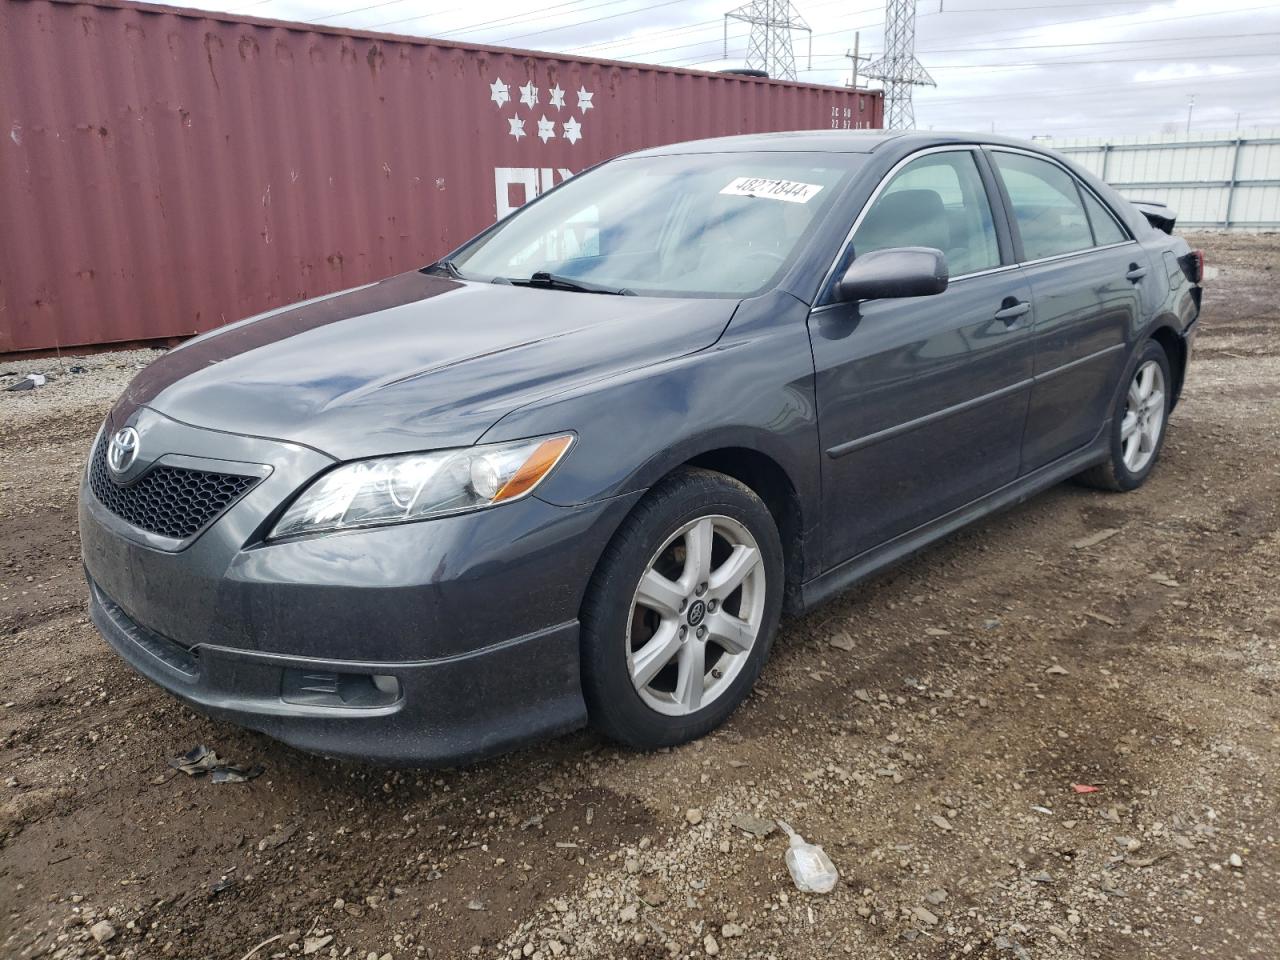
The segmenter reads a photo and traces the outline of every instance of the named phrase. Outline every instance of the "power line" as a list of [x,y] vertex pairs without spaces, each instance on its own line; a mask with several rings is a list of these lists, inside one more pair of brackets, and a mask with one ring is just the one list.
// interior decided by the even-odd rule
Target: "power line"
[[[644,34],[641,36],[625,35],[591,43],[574,45],[572,50],[579,51],[612,46],[628,45],[669,35],[685,33],[702,28],[713,26],[719,28],[723,25],[723,17],[689,24],[683,24]],[[683,44],[677,46],[639,51],[640,55],[646,55],[712,43],[721,39],[718,31],[714,38]],[[848,0],[823,0],[823,2],[804,4],[807,11],[845,4]],[[863,10],[847,11],[843,15],[850,16],[881,9],[878,5]],[[633,55],[629,54],[618,57],[622,59],[631,59]]]
[[[1102,15],[1088,15],[1081,17],[1043,22],[1021,27],[998,31],[994,33],[984,33],[984,40],[1014,33],[1022,33],[1042,30],[1045,28],[1080,23],[1092,24],[1104,20],[1135,16],[1144,11],[1128,11]],[[1273,5],[1263,5],[1235,10],[1226,10],[1212,11],[1161,18],[1160,24],[1172,22],[1206,17],[1225,16],[1242,13],[1274,9]],[[934,12],[920,16],[939,14]],[[948,16],[952,11],[945,11]],[[1046,7],[1045,9],[1059,9]]]
[[[618,55],[617,59],[633,60],[639,57],[652,55],[714,43],[722,39],[718,36],[713,39],[696,41],[678,46],[638,51],[631,53]],[[806,5],[807,11],[846,2],[846,0],[828,0],[828,2]],[[869,8],[846,12],[847,17],[882,9],[879,5]],[[743,39],[747,34],[731,36],[731,39]],[[722,24],[722,20],[706,22],[718,26]],[[840,33],[847,33],[850,28],[846,28]]]
[[[1017,7],[987,7],[944,11],[948,13],[973,13],[1009,10],[1049,10],[1081,7],[1114,6],[1118,3],[1146,4],[1151,0],[1110,0],[1110,2],[1089,2]],[[381,2],[358,8],[346,9],[299,22],[315,23],[347,16],[352,14],[402,3],[409,0],[383,0]],[[443,11],[434,11],[390,23],[401,23],[424,18],[442,16],[452,13],[473,10],[474,6],[462,6]],[[489,23],[497,23],[503,21],[535,19],[545,14],[549,8],[544,8],[536,14],[514,14]],[[246,9],[271,3],[276,0],[256,0],[240,9]],[[459,28],[451,32],[461,32],[483,29],[485,24],[464,28]],[[807,9],[831,4],[807,4]],[[706,21],[707,24],[721,24],[721,19]],[[635,12],[645,12],[646,8]],[[927,12],[920,15],[926,17]],[[572,4],[559,4],[565,6]]]
[[[1226,11],[1213,11],[1162,18],[1161,23],[1230,15],[1276,9],[1271,5],[1258,6]],[[1008,31],[1005,33],[1019,33],[1049,27],[1074,23],[1095,22],[1101,20],[1133,15],[1133,13],[1120,13],[1101,16],[1093,16],[1050,22]],[[669,63],[665,65],[674,66],[707,62],[716,58],[689,58]],[[846,37],[851,26],[839,30],[827,31],[814,34],[815,39],[838,35]],[[858,26],[857,29],[865,29],[879,24],[873,23]],[[937,11],[919,16],[938,16]],[[993,34],[985,34],[988,38]],[[921,53],[929,53],[927,49]]]
[[[707,26],[721,27],[723,18],[705,21],[701,21],[695,24],[681,25],[643,34],[645,41],[675,33],[681,33]],[[580,50],[619,45],[624,45],[636,42],[640,38],[630,35],[625,35],[621,37],[615,37],[605,40],[577,46],[575,48]]]
[[[1273,74],[1279,67],[1251,70],[1242,70],[1234,73],[1211,76],[1184,77],[1159,80],[1133,80],[1129,83],[1143,87],[1184,86],[1193,82],[1197,87],[1217,82]],[[1067,98],[1077,98],[1080,94],[1101,91],[1111,91],[1115,89],[1114,83],[1081,87],[1055,88],[1055,92],[1006,95],[1000,94],[1001,102],[1007,101]],[[929,105],[972,104],[982,105],[981,96],[942,98],[928,97],[924,102]]]
[[[1264,5],[1232,10],[1213,10],[1207,13],[1198,13],[1182,14],[1177,17],[1165,17],[1160,23],[1169,23],[1178,20],[1191,20],[1206,17],[1225,17],[1232,14],[1251,13],[1261,10],[1275,10],[1274,6]],[[1021,27],[1004,32],[1009,33],[1027,32],[1046,27],[1057,27],[1072,23],[1092,23],[1100,20],[1118,17],[1132,17],[1132,13],[1109,14],[1104,17],[1088,17],[1065,20],[1053,20],[1049,23],[1043,23],[1030,27]],[[826,31],[814,34],[815,41],[822,37],[843,36],[849,35],[850,27],[833,31]],[[877,26],[877,23],[860,24],[859,29]],[[929,14],[920,14],[920,17],[937,16],[936,12]],[[690,60],[686,63],[699,63],[700,60]],[[992,37],[991,33],[986,33],[985,37]],[[926,54],[930,50],[921,50]]]
[[[1064,9],[1099,7],[1113,7],[1125,2],[1150,6],[1150,0],[1108,0],[1108,2],[1069,3],[1010,7],[987,7],[960,9],[948,9],[936,11],[930,11],[919,16],[944,14],[945,15],[996,12],[1011,12],[1033,10],[1053,11]],[[1145,11],[1134,11],[1118,15],[1132,15]]]
[[[546,16],[550,12],[568,7],[578,7],[584,0],[566,0],[541,9],[535,15],[527,12],[510,15],[471,25],[433,33],[432,36],[442,38],[459,34],[480,31],[496,26],[510,25],[530,20],[536,20]],[[383,26],[389,26],[442,15],[434,11],[427,13],[373,25],[370,29],[376,29]],[[614,5],[627,0],[606,0],[579,9],[583,11]],[[450,13],[472,8],[454,8],[444,13]],[[593,21],[582,21],[588,23]]]
[[1105,45],[1162,43],[1167,42],[1200,42],[1209,40],[1232,39],[1245,39],[1280,36],[1280,32],[1195,36],[1132,39],[1128,40],[1098,41],[1058,44],[1006,45],[992,47],[929,48],[920,52],[931,53],[955,53],[1042,49],[1056,49]]
[[[330,14],[325,14],[319,17],[313,18],[301,22],[310,23],[316,23],[338,19],[350,15],[380,8],[406,2],[406,0],[385,0],[383,2]],[[271,2],[271,0],[259,0],[259,2]],[[446,13],[455,11],[445,11]]]
[[[1048,67],[1147,62],[1169,63],[1178,58],[1173,56],[1143,58],[1133,57],[1109,58],[1085,60],[1047,60],[997,64],[932,64],[933,70],[980,69],[987,70],[1038,67]],[[1245,59],[1259,57],[1275,57],[1275,53],[1271,51],[1252,53],[1230,53],[1206,55],[1202,53],[1197,53],[1197,60]],[[813,68],[800,72],[820,72],[835,68]]]
[[[1120,41],[1103,41],[1068,44],[1018,45],[1006,45],[998,47],[986,47],[934,48],[921,52],[936,53],[1000,52],[1021,50],[1052,49],[1101,45],[1126,44],[1147,44],[1159,42],[1201,42],[1209,40],[1238,39],[1259,39],[1273,37],[1280,37],[1280,32],[1262,32],[1260,33],[1200,36],[1193,37],[1159,38],[1139,39]],[[846,54],[833,52],[829,54],[814,54],[818,59],[844,59]],[[1199,57],[1212,58],[1219,55],[1198,50],[1194,52]],[[1180,53],[1175,52],[1168,55],[1170,59],[1180,57]],[[1068,59],[1061,61],[1045,61],[1050,63],[1063,62],[1074,62]],[[816,71],[827,68],[812,68]]]
[[[470,33],[504,25],[511,25],[545,17],[548,12],[570,8],[578,13],[610,6],[626,0],[610,0],[581,7],[582,0],[568,0],[540,10],[536,15],[524,14],[511,15],[435,34],[441,38],[464,33]],[[938,16],[943,13],[950,18],[953,14],[1031,10],[1053,11],[1116,5],[1112,3],[1083,2],[1077,3],[1007,7],[982,7],[921,12],[920,17]],[[653,6],[640,9],[634,9],[614,14],[577,21],[529,33],[505,37],[487,42],[502,44],[515,40],[523,39],[648,12]],[[1000,32],[996,34],[984,33],[984,40],[1003,33],[1026,33],[1057,25],[1133,16],[1141,11],[1116,12],[1103,16],[1089,16],[1034,24]],[[705,45],[709,47],[715,41],[710,38],[704,41],[697,41],[670,47],[631,52],[615,55],[615,59],[644,62],[655,62],[644,58]],[[1162,22],[1199,18],[1206,16],[1224,16],[1274,8],[1268,5],[1231,10],[1212,11],[1166,18]],[[376,29],[431,17],[443,16],[466,10],[471,7],[458,7],[449,9],[377,24],[364,29]],[[320,19],[334,19],[353,14],[396,4],[404,0],[383,0],[379,3],[338,12],[309,22],[316,22]],[[718,24],[720,20],[707,20],[699,23],[668,28],[650,35],[654,37],[685,33],[690,30]],[[633,41],[633,37],[623,37],[570,48],[569,53],[591,48],[621,45]],[[695,56],[680,59],[664,65],[676,66],[706,63],[721,59],[713,56]],[[814,34],[819,37],[836,36],[846,36],[851,29],[864,29],[874,27],[876,22],[863,25],[846,26],[841,29]],[[983,52],[989,48],[973,47],[969,48],[951,48],[923,52]],[[1044,47],[1069,46],[1087,46],[1144,41],[1112,41],[1093,44],[1044,45]],[[938,69],[967,69],[970,65],[945,65]],[[810,8],[827,6],[842,0],[827,0],[827,2],[810,5]],[[679,0],[669,0],[656,6],[670,6]],[[868,8],[864,10],[852,11],[852,15],[871,11],[878,8]],[[258,0],[252,6],[259,6],[272,0]],[[802,72],[824,72],[819,69],[810,69]],[[1002,49],[1019,49],[1004,46]],[[1150,63],[1153,58],[1144,58]],[[1029,44],[1026,49],[1033,49]],[[1142,0],[1131,0],[1136,3]]]

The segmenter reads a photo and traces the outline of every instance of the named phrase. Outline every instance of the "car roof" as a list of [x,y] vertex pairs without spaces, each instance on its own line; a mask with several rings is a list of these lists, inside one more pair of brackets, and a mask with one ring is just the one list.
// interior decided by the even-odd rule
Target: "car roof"
[[970,143],[1036,148],[1035,144],[1013,138],[990,134],[905,130],[810,130],[751,134],[681,142],[634,152],[631,156],[656,156],[672,154],[748,152],[799,152],[872,153],[889,143],[908,152],[924,147],[957,143]]

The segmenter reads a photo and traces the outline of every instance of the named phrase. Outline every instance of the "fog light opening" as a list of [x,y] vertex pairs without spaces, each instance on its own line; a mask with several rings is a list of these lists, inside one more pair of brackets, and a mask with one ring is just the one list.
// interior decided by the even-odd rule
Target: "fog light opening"
[[392,705],[401,699],[401,685],[394,675],[287,669],[283,673],[281,698],[284,702],[302,705],[361,709],[375,708]]

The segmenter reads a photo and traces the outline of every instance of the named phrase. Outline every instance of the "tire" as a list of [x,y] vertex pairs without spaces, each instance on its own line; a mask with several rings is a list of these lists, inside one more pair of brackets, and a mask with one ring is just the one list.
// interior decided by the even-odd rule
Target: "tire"
[[766,660],[779,623],[783,596],[783,554],[778,531],[770,512],[750,488],[729,477],[706,469],[682,468],[662,480],[633,509],[611,541],[588,586],[581,614],[582,680],[591,726],[613,739],[640,750],[671,746],[698,738],[719,726],[748,694]]
[[[1154,340],[1147,340],[1127,373],[1127,387],[1119,396],[1112,414],[1110,454],[1107,460],[1077,476],[1077,481],[1085,485],[1110,491],[1125,492],[1135,489],[1143,484],[1158,462],[1168,424],[1173,382],[1168,357],[1163,347]],[[1160,398],[1154,402],[1151,397],[1157,390]],[[1137,439],[1136,456],[1133,444]]]

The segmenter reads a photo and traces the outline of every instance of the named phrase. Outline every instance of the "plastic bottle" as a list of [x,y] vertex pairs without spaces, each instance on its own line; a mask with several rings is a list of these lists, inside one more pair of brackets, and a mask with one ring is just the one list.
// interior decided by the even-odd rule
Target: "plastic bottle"
[[839,877],[837,869],[820,845],[809,844],[784,821],[776,820],[778,824],[789,837],[789,846],[785,855],[785,861],[797,888],[803,892],[825,894],[833,889]]

